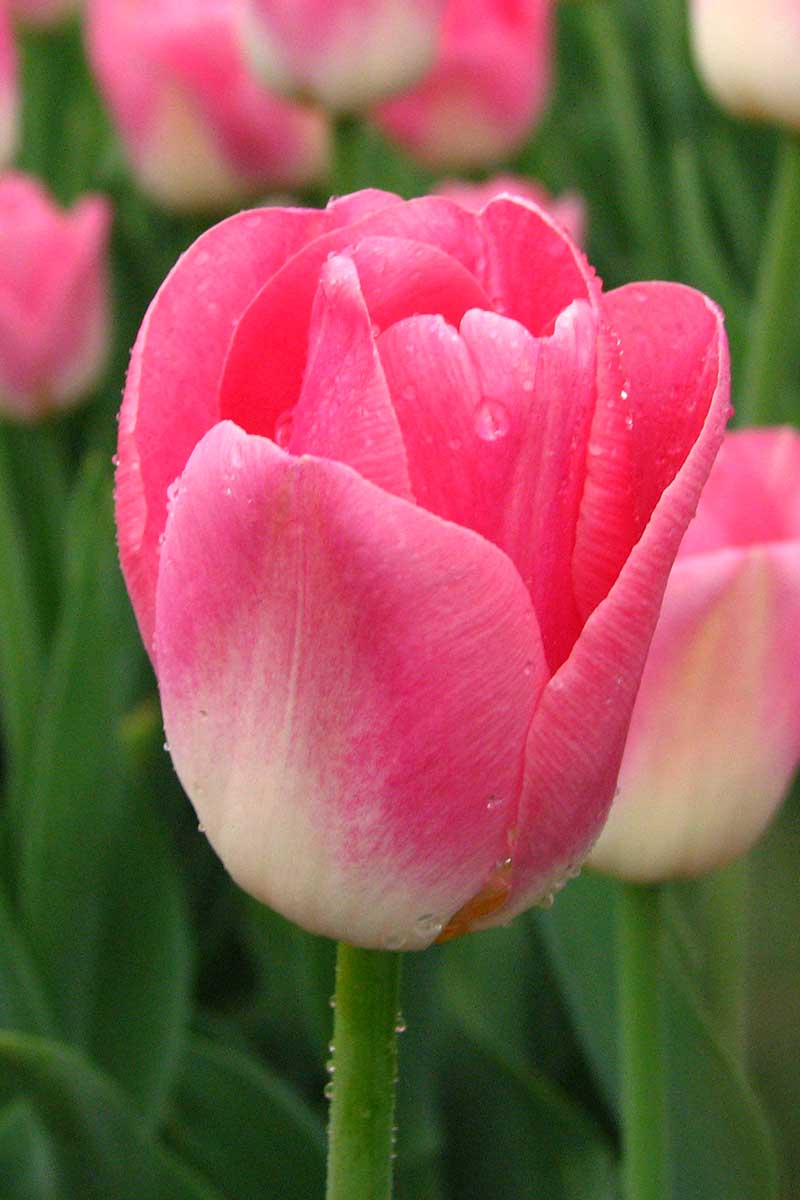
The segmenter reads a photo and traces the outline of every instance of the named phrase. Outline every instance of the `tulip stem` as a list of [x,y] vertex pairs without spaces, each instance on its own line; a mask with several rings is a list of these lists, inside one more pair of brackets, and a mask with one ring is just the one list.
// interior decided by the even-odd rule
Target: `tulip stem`
[[661,1013],[660,979],[663,959],[663,927],[660,889],[656,886],[625,883],[620,886],[618,919],[619,949],[621,1093],[623,1148],[623,1200],[668,1200],[668,1176],[666,1095]]
[[329,1128],[327,1200],[389,1200],[392,1190],[394,1128],[400,964],[400,954],[356,948],[340,942],[337,955],[333,1054],[332,1093]]
[[766,423],[786,416],[778,400],[785,373],[787,349],[794,345],[794,331],[797,318],[797,276],[800,265],[800,136],[788,132],[783,139],[763,246],[750,324],[747,355],[743,372],[743,388],[736,407],[741,424]]

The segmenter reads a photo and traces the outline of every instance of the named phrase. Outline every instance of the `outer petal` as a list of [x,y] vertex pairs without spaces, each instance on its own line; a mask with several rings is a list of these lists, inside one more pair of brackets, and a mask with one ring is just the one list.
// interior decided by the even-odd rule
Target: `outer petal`
[[[693,400],[702,423],[699,433],[654,506],[650,518],[607,595],[589,617],[568,659],[546,687],[530,728],[509,902],[489,924],[505,921],[548,894],[586,856],[606,817],[618,774],[629,721],[668,576],[683,535],[691,519],[722,439],[730,410],[727,348],[718,313],[711,341],[715,363],[714,387],[708,394],[703,376],[697,394],[682,397],[687,406]],[[671,391],[652,394],[651,421],[658,422],[658,408],[676,403]],[[656,476],[665,465],[652,463]],[[674,344],[666,368],[676,356]],[[640,362],[644,357],[644,342],[640,342]]]
[[672,572],[635,707],[616,798],[591,860],[594,866],[625,878],[652,881],[705,873],[740,855],[754,843],[787,789],[800,757],[800,541],[710,552],[680,559]]
[[566,192],[556,198],[552,196],[540,185],[527,177],[502,174],[477,183],[456,179],[446,180],[435,187],[436,193],[450,198],[471,211],[478,212],[493,200],[503,196],[510,196],[528,201],[551,215],[563,228],[577,245],[583,245],[586,222],[586,205],[582,196],[575,192]]
[[166,522],[167,488],[182,470],[196,442],[218,419],[218,385],[234,322],[264,281],[295,251],[324,227],[325,213],[274,208],[241,213],[207,231],[185,253],[160,288],[150,306],[134,346],[120,417],[116,487],[117,523],[121,563],[142,635],[151,657],[159,538]]
[[312,454],[351,465],[364,477],[393,493],[413,502],[403,441],[376,347],[369,315],[361,291],[355,265],[346,256],[333,256],[324,264],[311,322],[309,358],[300,399],[292,414],[288,449],[294,454]]
[[159,680],[169,743],[178,771],[217,852],[240,884],[307,928],[364,945],[422,947],[434,939],[450,912],[465,902],[504,854],[508,811],[518,785],[525,734],[545,673],[534,615],[522,584],[505,556],[481,539],[379,490],[339,463],[287,456],[272,443],[222,423],[199,443],[181,479],[168,522],[158,585]]
[[602,297],[605,326],[598,347],[598,398],[590,439],[586,486],[582,502],[574,562],[575,589],[580,610],[586,617],[607,593],[648,522],[661,494],[677,473],[699,433],[719,384],[723,348],[722,314],[704,295],[680,284],[636,282]]

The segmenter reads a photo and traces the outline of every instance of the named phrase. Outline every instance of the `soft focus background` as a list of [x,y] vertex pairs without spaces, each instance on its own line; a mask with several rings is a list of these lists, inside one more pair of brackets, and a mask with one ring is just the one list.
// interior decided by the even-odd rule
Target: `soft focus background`
[[[299,931],[237,891],[210,852],[165,753],[156,692],[117,567],[110,502],[117,413],[129,350],[149,301],[178,254],[209,224],[242,204],[193,176],[193,154],[174,177],[157,155],[132,173],[131,147],[110,93],[127,70],[139,84],[156,69],[123,29],[99,52],[102,2],[53,26],[32,26],[14,10],[21,124],[13,166],[36,175],[64,206],[93,191],[110,198],[113,331],[107,367],[84,404],[35,424],[0,424],[0,674],[3,728],[0,905],[0,1191],[3,1200],[308,1199],[323,1191],[326,1062],[335,946]],[[396,1183],[399,1200],[611,1200],[619,1189],[612,882],[586,871],[546,910],[528,914],[512,926],[407,957],[404,966]],[[768,127],[737,124],[706,99],[691,65],[684,6],[676,0],[567,0],[556,6],[550,101],[535,123],[533,106],[518,147],[466,172],[474,181],[507,170],[537,181],[554,197],[573,192],[584,198],[587,253],[609,287],[638,278],[680,279],[706,291],[725,308],[733,358],[735,403],[747,413],[741,382],[752,294],[778,138]],[[665,1017],[676,1200],[766,1200],[800,1195],[800,896],[797,885],[800,807],[793,797],[747,861],[747,900],[730,926],[720,929],[721,896],[742,885],[738,875],[670,885]],[[323,204],[329,195],[377,185],[411,197],[459,174],[456,164],[431,170],[390,139],[390,119],[325,118],[308,110],[315,157],[304,189],[280,180],[280,200]],[[746,1053],[729,1036],[731,996],[719,990],[719,947],[745,957]],[[789,384],[776,395],[769,423],[800,421],[800,341],[795,340]],[[254,203],[276,201],[250,167],[246,187]],[[89,12],[95,24],[92,71],[83,44]],[[190,178],[190,215],[180,214],[182,180]],[[331,137],[328,168],[321,142]]]

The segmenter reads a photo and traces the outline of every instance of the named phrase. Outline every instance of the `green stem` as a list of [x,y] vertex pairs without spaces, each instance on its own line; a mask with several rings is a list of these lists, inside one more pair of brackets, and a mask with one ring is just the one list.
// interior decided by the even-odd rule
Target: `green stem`
[[619,18],[605,3],[586,4],[584,17],[594,54],[602,79],[605,103],[611,118],[612,133],[615,140],[625,212],[629,215],[637,243],[637,256],[644,274],[656,276],[665,274],[668,269],[667,245],[659,218],[660,195],[649,149],[650,139],[635,82],[635,73],[627,48],[620,35]]
[[749,345],[743,376],[743,386],[738,405],[739,423],[763,423],[782,416],[778,397],[785,373],[787,348],[794,343],[794,327],[797,316],[797,273],[800,266],[800,136],[787,132],[783,140],[768,220],[751,319]]
[[748,876],[746,859],[742,858],[708,876],[702,882],[702,901],[710,951],[705,964],[704,978],[710,1008],[715,1017],[715,1024],[728,1049],[739,1064],[744,1064],[746,1037],[746,1007],[747,913]]
[[400,956],[390,952],[359,949],[340,942],[337,954],[332,1093],[329,1129],[327,1200],[390,1200],[392,1188]]
[[623,1141],[623,1195],[626,1200],[666,1200],[668,1193],[668,1170],[665,1072],[662,1033],[660,984],[663,956],[663,929],[660,891],[656,886],[624,883],[619,888],[619,926],[620,1034]]

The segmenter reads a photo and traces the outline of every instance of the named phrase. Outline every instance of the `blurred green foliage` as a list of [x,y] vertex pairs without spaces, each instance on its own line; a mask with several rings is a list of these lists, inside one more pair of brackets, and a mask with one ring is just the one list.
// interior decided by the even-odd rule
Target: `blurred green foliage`
[[[239,895],[207,848],[164,752],[154,687],[116,566],[110,504],[111,452],[128,351],[150,298],[171,264],[202,226],[155,210],[135,189],[84,65],[77,26],[59,34],[26,35],[23,49],[24,141],[19,165],[38,172],[64,202],[90,187],[110,192],[116,208],[113,248],[116,330],[111,367],[91,404],[48,428],[0,431],[0,665],[3,744],[0,906],[0,1194],[4,1200],[251,1200],[306,1200],[323,1192],[326,1057],[334,949]],[[552,910],[409,959],[405,973],[397,1173],[398,1200],[614,1200],[620,1187],[612,883],[589,875],[567,887]],[[690,67],[683,5],[674,0],[596,2],[560,6],[556,87],[549,114],[511,167],[539,179],[554,192],[576,188],[589,203],[589,255],[609,287],[646,275],[680,279],[709,291],[727,310],[736,378],[746,347],[750,303],[775,150],[774,134],[733,124],[706,100]],[[750,927],[746,1061],[738,1060],[712,986],[716,939],[744,932],[703,923],[703,883],[671,889],[663,1032],[668,1050],[673,1200],[788,1200],[800,1185],[798,864],[800,811],[796,797],[750,860],[750,900],[736,919]],[[334,191],[379,184],[411,196],[433,182],[367,126],[350,123],[341,133]],[[775,421],[800,417],[800,340],[772,415]]]

